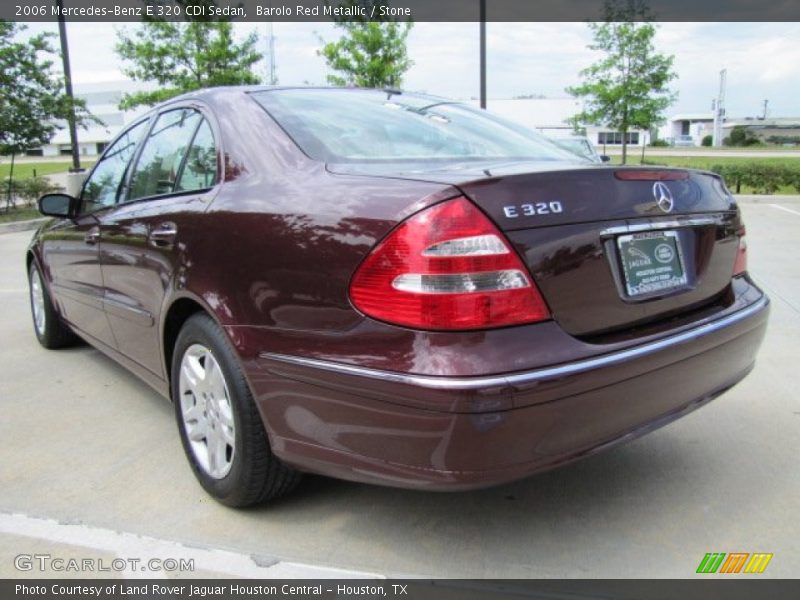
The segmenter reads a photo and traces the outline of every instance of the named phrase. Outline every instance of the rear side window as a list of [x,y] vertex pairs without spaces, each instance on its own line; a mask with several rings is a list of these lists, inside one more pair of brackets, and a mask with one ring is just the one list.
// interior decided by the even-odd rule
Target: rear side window
[[[204,188],[213,185],[216,172],[216,156],[213,149],[214,145],[210,129],[200,113],[191,109],[178,109],[165,112],[160,115],[146,141],[138,159],[131,178],[128,200]],[[198,164],[197,160],[198,152],[194,151],[192,143],[198,133],[202,133],[202,139],[197,140],[206,147],[211,146],[214,164],[211,177],[203,176],[205,170],[211,169],[207,163]],[[187,157],[193,155],[195,159],[184,179],[182,174],[188,164]]]
[[102,208],[114,205],[117,200],[117,195],[138,141],[144,133],[148,121],[143,121],[124,133],[113,145],[109,147],[96,166],[84,186],[81,198],[82,202],[81,212],[90,213]]
[[175,188],[176,191],[185,191],[201,189],[212,187],[216,183],[217,167],[216,149],[212,132],[209,123],[204,120],[199,127],[188,152],[185,164]]

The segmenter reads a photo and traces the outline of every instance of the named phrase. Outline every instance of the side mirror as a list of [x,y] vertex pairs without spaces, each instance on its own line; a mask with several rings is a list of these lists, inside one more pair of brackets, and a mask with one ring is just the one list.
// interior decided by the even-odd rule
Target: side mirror
[[59,218],[72,218],[77,212],[78,200],[72,196],[62,193],[51,193],[41,197],[38,202],[38,209],[41,214]]
[[609,155],[600,155],[600,158],[603,163],[609,162],[611,160]]

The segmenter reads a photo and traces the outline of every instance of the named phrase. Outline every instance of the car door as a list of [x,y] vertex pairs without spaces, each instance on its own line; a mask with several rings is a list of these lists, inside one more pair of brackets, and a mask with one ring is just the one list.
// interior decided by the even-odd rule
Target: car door
[[77,216],[70,220],[64,220],[48,230],[42,237],[44,261],[48,266],[52,289],[65,319],[84,334],[96,341],[112,347],[116,346],[104,309],[105,288],[100,263],[100,223],[104,214],[114,207],[137,143],[146,128],[147,121],[141,121],[123,133],[105,152],[96,164],[82,188]]
[[158,326],[165,298],[177,271],[188,261],[184,231],[196,229],[196,221],[205,211],[217,180],[217,158],[214,138],[209,121],[195,108],[183,107],[164,111],[159,115],[143,143],[117,206],[103,215],[100,221],[103,276],[106,288],[106,312],[120,352],[158,376],[165,378],[161,339]]

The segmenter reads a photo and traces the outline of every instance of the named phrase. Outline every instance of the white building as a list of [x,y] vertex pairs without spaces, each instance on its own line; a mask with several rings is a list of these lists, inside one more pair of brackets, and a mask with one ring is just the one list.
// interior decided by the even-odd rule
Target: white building
[[[77,132],[79,155],[87,157],[97,157],[122,128],[147,110],[147,106],[125,111],[119,109],[123,94],[147,89],[142,83],[130,81],[111,82],[77,85],[73,86],[75,96],[84,100],[90,113],[102,121],[103,125],[91,124],[86,128],[78,128]],[[58,129],[48,144],[40,148],[30,150],[25,154],[33,156],[53,157],[63,155],[71,155],[71,146],[69,132],[65,122],[60,122]]]
[[[796,145],[796,142],[788,142],[800,138],[800,118],[796,117],[774,118],[759,118],[748,117],[744,118],[725,118],[721,126],[722,139],[728,138],[734,127],[744,127],[751,133],[765,142],[781,144],[784,139],[788,145]],[[683,135],[691,135],[695,146],[700,146],[705,136],[713,136],[713,113],[691,113],[674,115],[660,131],[660,135],[668,141],[672,141]]]
[[[567,119],[582,111],[581,101],[571,97],[556,98],[487,99],[487,109],[496,115],[521,124],[552,137],[571,135],[573,130]],[[586,126],[586,136],[598,148],[620,146],[622,142],[622,134],[612,128],[599,126]],[[636,129],[627,133],[628,145],[639,146],[650,143],[650,132]],[[474,105],[478,105],[478,101],[469,101]]]
[[726,120],[722,127],[723,139],[729,137],[734,127],[743,127],[751,134],[765,142],[789,146],[797,146],[800,139],[800,117],[759,118],[745,117],[747,118]]
[[700,146],[703,138],[707,135],[713,135],[713,113],[709,112],[707,113],[689,113],[677,114],[670,118],[666,125],[660,129],[661,137],[670,143],[682,136],[690,135],[695,146]]

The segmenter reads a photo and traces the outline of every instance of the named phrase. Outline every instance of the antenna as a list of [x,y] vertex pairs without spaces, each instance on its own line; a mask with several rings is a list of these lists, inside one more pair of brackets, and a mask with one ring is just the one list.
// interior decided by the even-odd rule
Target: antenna
[[[267,58],[266,65],[267,85],[277,85],[275,54],[275,39],[273,26],[274,24],[271,18],[267,23]],[[270,0],[269,4],[270,8],[272,4],[271,0]]]

